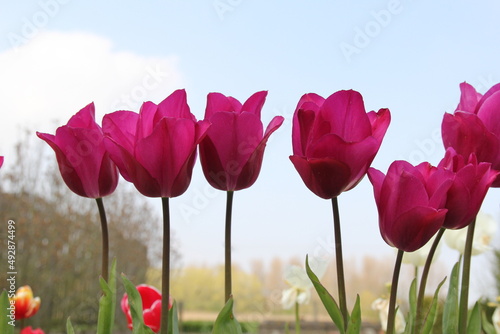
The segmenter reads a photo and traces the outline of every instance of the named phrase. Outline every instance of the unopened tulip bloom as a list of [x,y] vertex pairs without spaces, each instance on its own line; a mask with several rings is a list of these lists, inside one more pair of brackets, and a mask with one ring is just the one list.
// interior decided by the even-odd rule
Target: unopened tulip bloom
[[[155,333],[159,332],[161,320],[162,297],[160,292],[155,287],[144,284],[141,284],[136,287],[142,299],[143,315],[144,324],[152,329]],[[133,325],[130,307],[128,301],[128,295],[125,293],[121,301],[121,307],[127,319],[129,329],[133,331]],[[172,299],[170,298],[168,307],[170,311],[172,307]]]
[[66,125],[58,128],[55,135],[37,132],[37,136],[47,142],[55,152],[60,172],[65,183],[72,191],[81,196],[91,198],[99,198],[111,194],[116,188],[118,181],[118,172],[116,167],[105,148],[103,139],[105,139],[101,128],[95,121],[95,108],[93,102],[82,109],[70,119]]
[[176,197],[185,192],[191,181],[192,171],[196,158],[196,150],[197,146],[205,134],[209,124],[204,121],[197,122],[187,103],[186,92],[182,90],[177,90],[157,105],[151,102],[144,102],[138,114],[131,111],[119,111],[103,116],[103,130],[107,137],[105,143],[111,157],[118,167],[122,176],[128,181],[133,183],[140,193],[149,197]]
[[369,168],[368,175],[374,189],[375,199],[379,215],[379,226],[382,237],[389,245],[406,252],[411,252],[420,248],[428,242],[443,225],[447,211],[444,207],[448,190],[453,182],[453,172],[434,167],[425,162],[414,167],[406,161],[395,161],[390,166],[386,175],[373,168]]
[[445,206],[448,210],[443,227],[450,229],[460,229],[470,224],[477,214],[489,188],[496,178],[499,172],[492,170],[490,163],[478,163],[474,153],[473,152],[467,161],[463,156],[457,154],[452,147],[447,149],[445,156],[441,161],[438,166],[452,171],[455,175],[453,182],[448,192],[447,199]]
[[[479,255],[491,249],[490,245],[497,230],[497,223],[492,216],[484,213],[480,211],[477,215],[473,238],[471,255]],[[458,230],[446,230],[444,237],[446,243],[449,247],[458,251],[463,255],[465,247],[467,232],[466,227]]]
[[[461,93],[460,102],[454,114],[445,113],[442,124],[442,137],[445,148],[453,147],[457,153],[467,158],[473,153],[477,156],[478,161],[483,162],[490,162],[494,170],[500,170],[500,84],[497,84],[492,87],[483,95],[479,94],[471,85],[464,82],[460,85]],[[500,177],[497,177],[491,186],[496,187],[500,187]]]
[[264,90],[251,95],[243,105],[237,100],[219,93],[208,93],[205,115],[205,120],[211,123],[205,138],[200,142],[200,160],[204,174],[208,182],[216,189],[227,191],[233,191],[248,188],[256,181],[261,168],[265,146],[270,135],[280,127],[284,119],[281,115],[273,118],[264,132],[261,117],[261,111],[267,95]]
[[30,286],[26,285],[21,287],[17,290],[15,295],[13,299],[15,303],[15,319],[21,319],[28,318],[36,314],[40,307],[41,301],[39,297],[34,298],[32,290]]
[[293,154],[290,158],[296,169],[307,187],[318,196],[325,199],[330,199],[336,197],[341,193],[349,190],[356,186],[366,173],[377,153],[390,122],[390,113],[388,109],[381,109],[377,112],[373,111],[366,113],[362,96],[358,92],[351,90],[337,92],[325,99],[318,95],[312,93],[302,96],[294,113],[292,134]]
[[39,328],[35,329],[34,329],[30,326],[23,328],[20,333],[21,334],[45,334],[43,330]]

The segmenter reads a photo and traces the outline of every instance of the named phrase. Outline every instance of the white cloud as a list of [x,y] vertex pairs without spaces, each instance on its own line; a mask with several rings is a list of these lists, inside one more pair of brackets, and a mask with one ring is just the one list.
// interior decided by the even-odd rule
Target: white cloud
[[[138,110],[142,101],[149,100],[159,102],[177,88],[182,88],[183,78],[177,67],[177,60],[175,56],[163,57],[147,57],[129,52],[115,51],[110,40],[91,34],[78,32],[68,33],[50,31],[41,33],[24,46],[0,53],[0,89],[2,98],[0,100],[0,155],[7,155],[19,137],[17,131],[26,128],[33,131],[54,133],[57,126],[64,124],[74,114],[93,100],[96,106],[96,117],[99,123],[104,114],[120,109]],[[6,156],[6,165],[9,160]]]

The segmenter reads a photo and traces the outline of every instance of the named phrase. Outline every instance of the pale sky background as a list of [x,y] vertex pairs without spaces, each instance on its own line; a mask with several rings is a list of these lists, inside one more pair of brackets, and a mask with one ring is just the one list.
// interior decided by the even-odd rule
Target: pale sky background
[[[256,91],[269,90],[262,114],[265,125],[276,115],[283,115],[286,119],[281,129],[272,135],[267,147],[260,177],[252,187],[235,193],[233,224],[233,261],[247,266],[252,259],[290,258],[332,252],[333,228],[330,202],[317,197],[306,188],[289,160],[291,152],[291,118],[299,97],[312,91],[326,97],[340,89],[355,89],[363,95],[367,111],[389,108],[392,114],[392,122],[373,166],[385,172],[392,161],[402,159],[415,163],[426,161],[437,164],[444,152],[440,137],[442,114],[454,111],[459,99],[459,84],[466,80],[483,93],[500,79],[500,1],[416,1],[346,1],[181,0],[113,1],[39,0],[35,1],[3,2],[0,6],[0,155],[6,155],[4,169],[12,167],[9,155],[22,127],[51,133],[91,101],[95,102],[99,122],[104,114],[123,108],[137,111],[145,99],[158,103],[176,89],[186,88],[191,109],[198,119],[202,119],[208,92],[220,92],[243,101]],[[223,262],[223,243],[225,194],[209,187],[197,163],[191,186],[185,194],[171,201],[172,223],[184,264],[214,264]],[[345,257],[359,258],[366,254],[385,256],[394,252],[380,237],[371,183],[365,178],[357,187],[339,197]],[[486,199],[483,210],[498,219],[500,191],[492,188]],[[159,199],[153,201],[160,214]]]

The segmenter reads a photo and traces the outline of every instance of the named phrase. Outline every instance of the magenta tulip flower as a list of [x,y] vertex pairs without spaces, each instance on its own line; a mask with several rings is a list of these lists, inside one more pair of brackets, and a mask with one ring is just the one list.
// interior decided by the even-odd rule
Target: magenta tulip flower
[[351,90],[336,92],[326,99],[312,93],[304,95],[300,100],[293,117],[293,154],[290,158],[305,184],[311,191],[321,198],[328,199],[336,197],[341,193],[349,190],[356,186],[366,173],[380,147],[382,141],[390,122],[390,113],[388,109],[381,109],[377,112],[373,111],[366,113],[362,96],[358,92]]
[[205,119],[211,123],[206,136],[200,143],[200,159],[205,177],[214,188],[227,191],[233,191],[248,188],[256,181],[260,171],[266,144],[270,135],[280,127],[283,122],[284,118],[280,116],[273,117],[264,133],[261,120],[261,110],[266,98],[267,92],[263,91],[254,94],[242,105],[239,101],[231,97],[227,97],[219,93],[208,93]]
[[[145,284],[141,284],[136,287],[142,299],[143,315],[144,324],[150,328],[153,332],[157,333],[160,328],[161,319],[162,297],[161,293],[154,287]],[[121,301],[121,308],[126,316],[129,330],[133,330],[133,323],[130,308],[128,301],[128,295],[125,293]],[[173,302],[170,296],[168,308],[171,309]]]
[[143,195],[151,197],[175,197],[184,193],[191,181],[192,171],[196,158],[196,148],[208,129],[209,123],[205,121],[197,122],[187,103],[186,92],[178,89],[158,105],[151,102],[143,103],[139,114],[129,111],[119,111],[106,115],[103,120],[103,130],[107,137],[105,143],[111,157],[118,167],[122,175],[127,181],[132,182]]
[[[457,153],[463,156],[467,159],[473,152],[476,156],[478,161],[491,163],[493,169],[500,170],[500,84],[497,84],[489,89],[484,95],[479,94],[471,85],[464,82],[460,85],[461,93],[460,102],[454,114],[445,113],[442,124],[442,137],[445,148],[453,147]],[[496,187],[500,187],[500,179],[498,176],[491,186]]]
[[463,156],[457,154],[452,147],[447,149],[445,156],[441,161],[438,166],[452,171],[455,175],[454,180],[448,192],[447,199],[445,206],[448,210],[443,227],[450,229],[460,229],[470,224],[477,215],[488,190],[491,185],[496,178],[499,172],[492,170],[490,163],[478,163],[474,153],[470,156],[467,163]]
[[91,198],[100,198],[110,194],[116,189],[118,181],[118,172],[116,167],[105,148],[104,143],[104,135],[102,129],[95,121],[95,108],[93,102],[81,110],[70,119],[66,125],[58,128],[55,135],[37,132],[37,136],[47,142],[55,152],[60,172],[65,183],[72,191],[81,196]]
[[2,156],[0,156],[0,167],[3,165],[4,161],[4,157]]
[[373,186],[375,199],[379,215],[379,226],[381,234],[386,243],[403,251],[410,252],[417,250],[428,242],[431,238],[443,225],[447,211],[445,207],[448,191],[453,181],[453,172],[440,168],[433,167],[428,163],[423,163],[415,167],[405,161],[395,161],[390,166],[386,175],[374,168],[368,169],[368,176]]

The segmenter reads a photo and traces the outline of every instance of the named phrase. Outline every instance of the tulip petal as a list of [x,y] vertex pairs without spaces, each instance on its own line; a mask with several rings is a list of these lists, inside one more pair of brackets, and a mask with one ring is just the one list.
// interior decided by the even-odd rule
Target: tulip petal
[[156,300],[151,306],[150,308],[146,309],[144,308],[143,316],[144,322],[145,325],[151,328],[152,331],[156,333],[158,332],[160,328],[161,318],[161,308],[162,306],[161,297],[160,295],[160,299]]
[[381,196],[380,196],[385,176],[382,172],[374,168],[369,168],[367,172],[369,180],[372,184],[374,191],[374,195],[377,206],[379,210],[384,207],[381,204]]
[[261,91],[253,94],[248,98],[241,108],[241,112],[247,112],[251,113],[255,115],[260,119],[261,115],[261,111],[266,100],[267,95],[267,91]]
[[500,83],[497,83],[488,90],[480,99],[476,106],[475,113],[478,114],[478,112],[482,107],[485,102],[490,99],[490,97],[500,91]]
[[196,121],[195,117],[190,111],[190,109],[187,103],[187,95],[185,89],[180,89],[175,91],[161,102],[158,104],[158,108],[154,118],[154,123],[157,124],[161,118],[165,117],[176,118],[182,118],[187,119],[192,121]]
[[381,109],[376,113],[372,111],[367,114],[372,128],[372,135],[375,139],[381,143],[390,123],[391,119],[391,115],[389,109],[385,108]]
[[152,308],[152,306],[157,300],[161,300],[161,293],[159,290],[152,286],[144,284],[141,284],[136,287],[138,292],[141,296],[142,301],[143,309],[147,309]]
[[93,129],[99,128],[95,121],[95,107],[93,102],[81,109],[78,113],[77,113],[71,117],[66,126],[77,128],[85,128],[90,129],[95,128]]
[[445,209],[438,210],[428,207],[422,207],[418,206],[412,208],[408,211],[400,215],[393,221],[387,221],[380,225],[381,234],[385,241],[390,245],[407,252],[412,252],[418,249],[427,243],[437,231],[441,228],[444,221],[447,210]]
[[371,125],[365,110],[363,99],[360,93],[352,90],[340,91],[333,94],[326,99],[321,108],[320,113],[320,118],[330,124],[330,132],[337,135],[347,142],[357,142],[361,141],[367,137],[372,135],[372,130]]
[[234,190],[239,190],[247,188],[254,184],[259,175],[263,159],[265,148],[268,140],[271,134],[275,131],[283,124],[284,118],[280,116],[275,116],[269,124],[265,132],[264,136],[258,145],[245,163],[238,177],[236,186]]
[[484,101],[481,106],[477,113],[478,116],[488,130],[499,138],[500,136],[500,91],[496,91],[496,92],[489,96],[489,98]]
[[136,132],[138,126],[139,114],[129,111],[118,111],[108,114],[103,117],[103,131],[105,135],[112,138],[119,145],[129,152],[133,152],[134,150]]
[[207,101],[204,118],[208,120],[216,113],[222,111],[239,113],[242,109],[241,103],[237,100],[233,98],[227,97],[220,93],[209,93],[207,96]]
[[457,153],[465,157],[469,157],[473,153],[475,153],[479,161],[487,162],[491,162],[495,168],[495,162],[497,161],[500,150],[499,140],[486,128],[481,120],[474,114],[458,111],[453,114],[445,114],[442,123],[442,137],[445,148],[453,147]]
[[351,176],[350,168],[342,162],[331,158],[313,159],[308,159],[304,157],[296,156],[290,156],[290,160],[291,160],[306,186],[314,193],[318,196],[325,199],[330,199],[339,195],[348,184]]
[[465,82],[460,84],[461,95],[459,104],[456,110],[458,110],[472,113],[476,113],[476,107],[478,103],[482,96],[482,95],[477,92],[473,86]]

